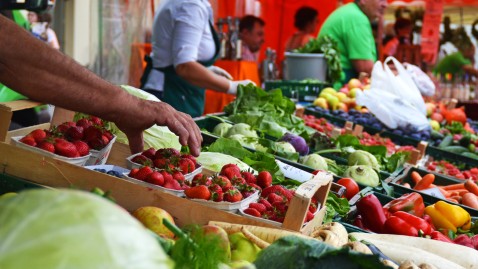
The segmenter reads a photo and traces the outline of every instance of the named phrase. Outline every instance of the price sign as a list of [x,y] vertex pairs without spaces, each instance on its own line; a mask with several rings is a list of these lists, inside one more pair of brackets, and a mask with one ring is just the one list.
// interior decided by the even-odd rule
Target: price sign
[[422,190],[421,192],[432,196],[437,198],[444,199],[445,199],[445,198],[438,188],[428,188],[430,189]]

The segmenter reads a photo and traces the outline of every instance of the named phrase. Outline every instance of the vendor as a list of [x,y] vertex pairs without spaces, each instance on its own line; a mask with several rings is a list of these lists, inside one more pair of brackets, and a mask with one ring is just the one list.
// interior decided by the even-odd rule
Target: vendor
[[338,43],[338,47],[340,54],[340,60],[345,76],[343,82],[347,82],[352,78],[357,78],[361,72],[371,74],[374,63],[377,59],[377,52],[374,37],[372,31],[371,22],[382,16],[387,6],[387,0],[355,0],[355,2],[344,5],[335,10],[325,21],[319,33],[319,37],[328,35]]
[[258,61],[259,52],[264,42],[264,30],[265,22],[261,18],[250,15],[248,15],[241,18],[239,26],[239,36],[242,41],[241,59],[245,61],[252,61],[257,63]]
[[298,9],[295,14],[294,19],[294,25],[297,30],[287,41],[285,45],[285,51],[292,51],[301,47],[302,47],[316,37],[312,35],[317,32],[318,22],[318,11],[313,8],[304,6]]
[[466,74],[478,77],[478,69],[474,68],[475,46],[470,42],[465,43],[458,46],[458,52],[453,53],[444,57],[436,66],[434,69],[434,73],[444,75],[448,73],[455,75],[462,75]]
[[[156,79],[157,89],[164,89],[161,100],[168,103],[176,109],[195,117],[201,116],[204,110],[205,88],[231,94],[236,94],[238,85],[245,85],[251,83],[251,80],[235,81],[229,81],[230,75],[225,71],[217,67],[210,68],[218,57],[220,48],[218,37],[213,26],[213,17],[211,5],[208,0],[166,0],[155,15],[152,40],[152,68],[164,74],[164,79]],[[156,80],[152,77],[156,72],[151,72],[148,76],[148,81]]]

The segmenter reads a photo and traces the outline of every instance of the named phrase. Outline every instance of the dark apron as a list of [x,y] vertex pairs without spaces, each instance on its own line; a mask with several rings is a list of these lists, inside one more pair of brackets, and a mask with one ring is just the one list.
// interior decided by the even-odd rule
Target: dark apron
[[[204,110],[205,89],[191,84],[185,80],[178,76],[173,65],[162,68],[157,68],[165,74],[163,101],[169,104],[179,111],[189,114],[193,117],[197,117],[202,115]],[[218,57],[220,48],[218,36],[212,24],[210,22],[210,27],[213,37],[215,45],[215,54],[210,60],[197,62],[206,67],[210,66],[215,62]]]

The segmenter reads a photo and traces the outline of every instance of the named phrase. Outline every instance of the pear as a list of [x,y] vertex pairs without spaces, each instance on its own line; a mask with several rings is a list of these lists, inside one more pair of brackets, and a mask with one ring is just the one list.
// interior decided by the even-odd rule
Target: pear
[[144,206],[146,207],[141,207],[134,211],[132,215],[141,222],[144,226],[152,231],[158,235],[167,238],[174,238],[174,234],[163,224],[163,219],[165,218],[169,220],[173,225],[174,223],[173,217],[165,210],[157,207],[149,206]]
[[348,95],[342,92],[338,92],[336,95],[341,102],[342,102],[348,98],[347,96]]
[[330,95],[331,96],[326,96],[329,98],[326,98],[327,101],[329,105],[330,109],[335,110],[338,108],[338,105],[340,101],[338,97]]
[[358,88],[353,88],[351,89],[350,89],[349,93],[349,97],[354,98],[356,97],[356,93],[359,91],[362,91],[362,89]]
[[430,120],[430,125],[432,129],[437,131],[440,130],[441,126],[440,128],[440,123],[438,121],[434,120]]
[[319,97],[322,97],[322,95],[327,94],[335,95],[337,92],[334,88],[328,87],[323,89],[322,89],[319,95]]
[[231,254],[231,250],[230,243],[227,232],[221,227],[214,225],[205,225],[201,227],[201,228],[207,236],[216,236],[219,238],[221,246],[224,250],[227,260],[230,260]]
[[322,97],[318,97],[320,98],[315,99],[313,103],[314,106],[316,106],[326,109],[328,109],[328,104],[326,99]]
[[357,88],[361,88],[362,87],[362,83],[360,82],[361,81],[355,78],[351,78],[353,79],[350,79],[347,85],[349,89]]
[[259,247],[247,239],[241,232],[237,232],[229,235],[229,239],[231,246],[231,261],[240,261],[242,260],[250,262],[254,262],[258,254],[261,250]]

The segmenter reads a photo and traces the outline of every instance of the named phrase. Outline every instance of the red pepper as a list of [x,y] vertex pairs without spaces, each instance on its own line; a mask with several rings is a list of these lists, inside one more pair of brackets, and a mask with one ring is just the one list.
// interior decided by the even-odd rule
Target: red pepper
[[474,246],[472,240],[469,236],[465,234],[462,234],[458,236],[453,240],[454,243],[465,246],[472,248],[474,248]]
[[353,225],[360,228],[365,230],[367,229],[364,224],[363,221],[362,217],[361,215],[357,215],[353,221]]
[[358,212],[362,217],[364,225],[372,231],[377,233],[381,233],[383,229],[383,226],[386,220],[386,216],[385,216],[383,208],[379,200],[376,196],[372,194],[368,194],[360,199],[357,203],[357,208]]
[[425,207],[422,196],[419,193],[413,192],[411,193],[405,194],[400,197],[393,200],[386,204],[384,207],[386,209],[392,214],[398,211],[404,211],[414,215],[418,217],[423,217]]
[[415,229],[420,236],[420,232],[421,233],[425,235],[429,235],[432,231],[432,227],[431,226],[426,220],[413,215],[403,211],[398,211],[393,214],[393,217],[397,217],[404,221],[409,225]]
[[386,221],[384,225],[384,232],[386,233],[404,235],[416,237],[418,236],[418,230],[406,221],[400,218],[395,216],[390,216]]
[[435,229],[435,228],[433,224],[432,218],[428,215],[427,216],[426,214],[422,216],[423,219],[428,222],[431,227],[432,233]]
[[432,240],[433,239],[436,240],[450,243],[454,243],[449,237],[445,235],[438,231],[433,231],[430,235]]

